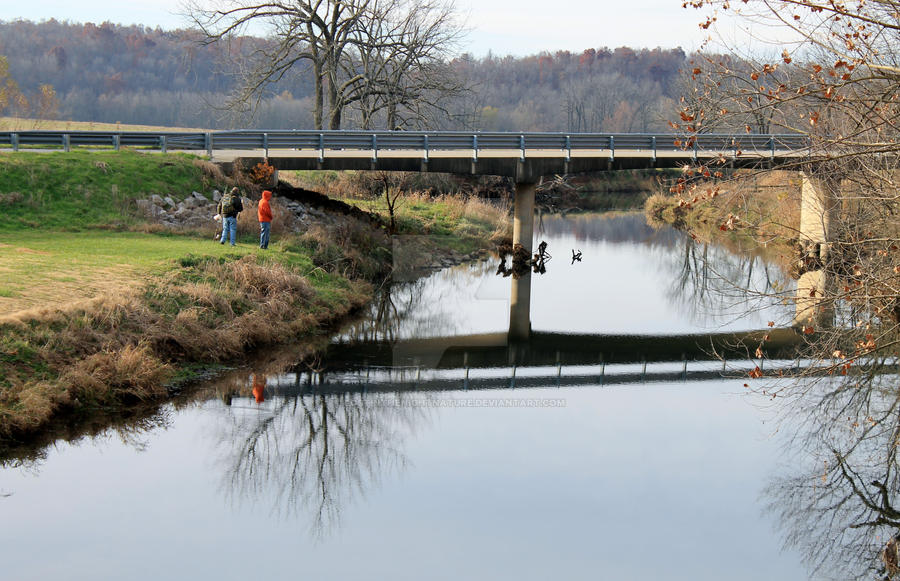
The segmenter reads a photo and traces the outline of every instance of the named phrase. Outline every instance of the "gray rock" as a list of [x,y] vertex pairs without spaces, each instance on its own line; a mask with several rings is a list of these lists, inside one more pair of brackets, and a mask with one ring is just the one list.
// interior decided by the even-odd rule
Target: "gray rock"
[[175,201],[169,196],[168,196],[164,198],[165,205],[166,203],[169,207],[173,208],[177,207],[177,205]]
[[222,194],[217,190],[213,190],[212,197],[214,202],[218,202],[221,200]]
[[204,203],[208,203],[209,199],[207,198],[202,194],[196,191],[192,191],[192,196],[193,198],[203,202]]
[[150,199],[151,202],[155,205],[162,207],[166,204],[162,197],[157,194],[153,194]]

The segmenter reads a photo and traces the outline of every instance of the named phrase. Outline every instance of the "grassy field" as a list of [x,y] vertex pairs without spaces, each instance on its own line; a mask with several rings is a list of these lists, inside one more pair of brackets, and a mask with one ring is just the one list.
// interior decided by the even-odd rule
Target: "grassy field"
[[196,189],[208,193],[214,187],[225,188],[225,181],[206,162],[184,155],[152,156],[134,152],[73,152],[65,154],[22,153],[14,155],[0,155],[0,317],[27,308],[60,305],[133,286],[165,269],[167,260],[189,253],[220,254],[211,241],[172,235],[149,235],[130,231],[147,225],[133,200],[156,194],[182,199]]
[[143,283],[172,269],[176,258],[193,254],[220,258],[241,256],[258,251],[254,245],[222,246],[210,240],[185,236],[92,230],[69,232],[27,229],[14,233],[8,230],[0,231],[0,318],[25,309],[59,305],[109,294],[114,294]]
[[0,117],[0,131],[25,131],[38,130],[61,131],[97,131],[114,132],[118,131],[131,132],[139,132],[144,131],[151,132],[208,131],[204,129],[142,125],[136,125],[113,123],[82,122],[58,120],[43,120],[13,117]]

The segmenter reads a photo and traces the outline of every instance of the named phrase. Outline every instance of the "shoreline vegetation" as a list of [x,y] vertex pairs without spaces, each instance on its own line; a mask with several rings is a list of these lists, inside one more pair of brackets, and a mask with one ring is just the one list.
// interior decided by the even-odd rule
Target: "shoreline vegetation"
[[648,197],[644,204],[644,214],[650,226],[670,226],[687,233],[696,240],[703,242],[718,242],[739,253],[761,255],[775,261],[789,272],[794,267],[800,220],[800,184],[796,172],[780,171],[749,171],[739,171],[722,179],[711,180],[695,190],[677,195],[660,187],[656,193]]
[[[149,155],[127,152],[0,155],[0,403],[0,443],[10,444],[36,438],[54,422],[90,423],[94,415],[165,400],[200,368],[239,363],[255,349],[304,337],[320,337],[371,300],[377,286],[394,271],[393,240],[386,232],[377,199],[365,201],[376,214],[368,215],[335,201],[301,216],[288,211],[300,203],[276,196],[272,206],[283,218],[273,223],[272,244],[267,251],[258,250],[255,203],[261,189],[237,176],[238,185],[253,204],[241,215],[238,247],[213,242],[214,224],[174,227],[153,221],[137,202],[155,195],[184,201],[195,191],[206,195],[233,185],[214,165],[189,155]],[[426,240],[425,249],[403,257],[412,266],[430,265],[441,254],[463,261],[505,236],[507,207],[468,197],[409,193],[400,199],[403,216],[396,234]],[[286,196],[297,192],[285,185]]]

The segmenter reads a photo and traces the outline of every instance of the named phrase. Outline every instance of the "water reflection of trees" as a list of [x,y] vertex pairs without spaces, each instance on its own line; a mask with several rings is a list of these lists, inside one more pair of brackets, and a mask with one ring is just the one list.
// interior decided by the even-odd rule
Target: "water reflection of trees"
[[721,247],[696,241],[686,236],[681,241],[682,248],[681,257],[677,264],[673,264],[672,283],[668,293],[670,300],[675,304],[683,305],[693,316],[699,315],[725,317],[740,319],[750,312],[772,309],[780,304],[785,292],[792,286],[787,276],[779,269],[757,255],[734,253]]
[[168,428],[171,424],[171,406],[155,404],[134,405],[128,408],[105,410],[98,409],[86,411],[78,418],[65,418],[56,422],[25,442],[5,441],[0,444],[0,469],[13,468],[23,468],[29,470],[38,470],[46,460],[51,450],[62,441],[76,446],[87,441],[97,443],[115,439],[137,451],[141,451],[147,448],[150,435],[155,431]]
[[325,534],[339,523],[343,508],[379,484],[382,478],[406,467],[407,460],[403,452],[403,442],[428,417],[426,407],[411,404],[400,395],[389,398],[358,393],[282,396],[257,409],[231,408],[228,422],[222,424],[218,442],[223,454],[223,488],[233,501],[268,504],[271,512],[284,516],[309,515],[311,532],[318,536]]
[[453,334],[463,326],[459,314],[472,300],[478,300],[477,291],[483,280],[491,273],[494,266],[488,262],[478,262],[441,270],[428,277],[411,282],[389,283],[382,287],[370,307],[367,315],[354,322],[342,331],[340,340],[350,342],[395,341],[399,339],[420,338]]
[[780,518],[786,546],[798,548],[815,576],[839,579],[900,578],[896,569],[885,568],[885,548],[891,541],[896,564],[896,538],[900,533],[900,473],[896,449],[900,441],[900,393],[897,389],[897,375],[885,373],[884,362],[876,363],[865,374],[821,380],[807,378],[780,392],[792,395],[783,420],[785,426],[790,428],[788,436],[790,474],[775,481],[767,489],[769,509]]
[[630,214],[591,214],[570,216],[540,215],[536,228],[538,233],[553,237],[572,236],[578,241],[606,242],[611,243],[630,243],[641,242],[652,246],[673,247],[683,238],[683,234],[671,228],[657,229],[650,227],[642,213],[632,213]]

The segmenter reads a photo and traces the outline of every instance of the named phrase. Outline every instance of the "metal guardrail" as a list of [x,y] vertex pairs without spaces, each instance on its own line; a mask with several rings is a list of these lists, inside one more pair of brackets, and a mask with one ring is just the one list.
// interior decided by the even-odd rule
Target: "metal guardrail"
[[810,148],[809,136],[801,134],[700,134],[690,137],[667,134],[530,133],[490,132],[332,131],[241,130],[210,132],[74,132],[38,131],[0,132],[0,145],[16,151],[29,148],[50,148],[68,151],[75,147],[112,148],[133,147],[154,150],[206,151],[210,155],[217,150],[265,150],[267,157],[270,150],[317,150],[322,159],[329,150],[362,150],[371,152],[374,160],[380,151],[412,150],[421,151],[427,161],[429,152],[439,150],[469,150],[476,161],[480,150],[516,150],[524,160],[527,150],[556,150],[566,152],[566,157],[579,150],[604,150],[613,158],[617,150],[641,150],[649,152],[655,160],[657,152],[692,151],[715,151],[731,155],[750,153],[775,157],[776,151],[801,151]]

